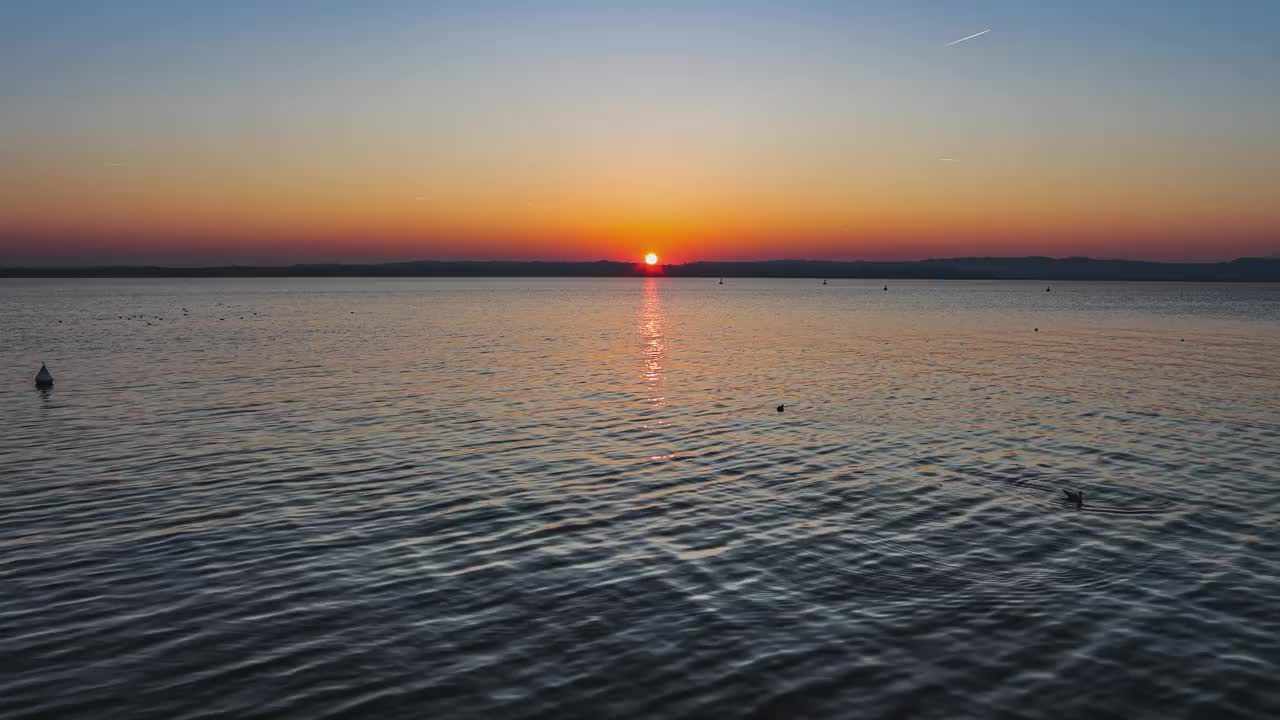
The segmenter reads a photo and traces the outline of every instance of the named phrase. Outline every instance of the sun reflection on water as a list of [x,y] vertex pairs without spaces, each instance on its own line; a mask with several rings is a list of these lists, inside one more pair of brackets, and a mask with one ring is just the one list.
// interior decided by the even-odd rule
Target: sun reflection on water
[[657,407],[666,406],[666,401],[662,391],[661,384],[666,353],[666,342],[664,334],[664,318],[660,301],[658,281],[656,278],[647,278],[643,281],[642,300],[638,320],[638,328],[641,341],[643,358],[642,373],[647,389],[647,401]]

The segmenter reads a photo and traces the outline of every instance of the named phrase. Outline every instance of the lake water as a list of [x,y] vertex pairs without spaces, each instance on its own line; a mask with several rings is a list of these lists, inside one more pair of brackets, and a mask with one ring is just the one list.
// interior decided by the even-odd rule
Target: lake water
[[[1000,282],[816,281],[650,279],[0,281],[0,717],[601,718],[613,717],[1210,718],[1280,715],[1280,286],[1071,283]],[[32,387],[42,360],[56,377],[51,392]],[[1083,508],[1066,503],[1062,489],[1084,490]]]

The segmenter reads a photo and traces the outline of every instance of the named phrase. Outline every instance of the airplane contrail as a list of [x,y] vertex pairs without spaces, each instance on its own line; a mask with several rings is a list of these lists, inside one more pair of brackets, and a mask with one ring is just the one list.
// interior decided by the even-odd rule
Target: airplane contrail
[[946,44],[945,46],[951,46],[977,37],[990,32],[990,29],[985,29],[985,30],[963,38],[954,41]]

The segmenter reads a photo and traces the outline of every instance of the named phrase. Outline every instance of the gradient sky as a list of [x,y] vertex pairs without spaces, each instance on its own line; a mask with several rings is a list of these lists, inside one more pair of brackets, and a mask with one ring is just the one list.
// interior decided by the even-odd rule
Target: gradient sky
[[[277,262],[432,258],[637,259],[651,249],[668,261],[797,257],[855,259],[1034,254],[1193,260],[1280,253],[1280,2],[967,1],[921,2],[589,1],[311,2],[59,2],[10,4],[0,20],[0,264]],[[947,43],[985,29],[991,32],[954,46]]]

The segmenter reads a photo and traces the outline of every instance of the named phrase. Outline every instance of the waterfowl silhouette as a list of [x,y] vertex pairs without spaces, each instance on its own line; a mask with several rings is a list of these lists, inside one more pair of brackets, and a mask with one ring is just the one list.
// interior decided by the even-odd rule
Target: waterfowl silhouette
[[42,365],[35,378],[35,387],[44,388],[52,387],[54,383],[52,376],[43,362]]
[[881,289],[884,291],[888,291],[887,284]]
[[782,413],[784,410],[784,405],[781,404],[776,407],[777,412]]
[[822,283],[822,285],[826,286],[828,284],[826,279],[824,279]]
[[1046,287],[1045,292],[1051,292],[1051,287]]
[[1082,508],[1084,495],[1082,491],[1072,491],[1064,489],[1063,491],[1068,501],[1074,503],[1078,510]]
[[718,284],[720,285],[724,285],[723,278],[722,276],[719,280]]

